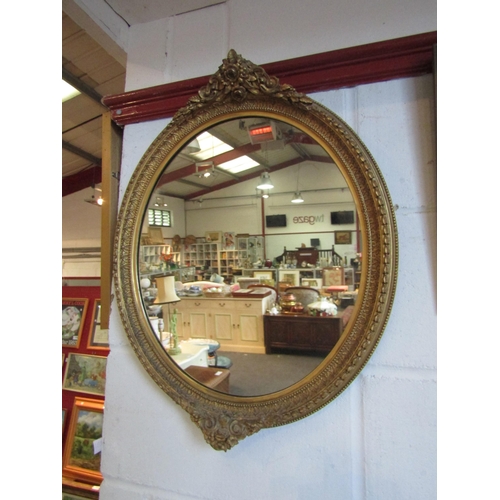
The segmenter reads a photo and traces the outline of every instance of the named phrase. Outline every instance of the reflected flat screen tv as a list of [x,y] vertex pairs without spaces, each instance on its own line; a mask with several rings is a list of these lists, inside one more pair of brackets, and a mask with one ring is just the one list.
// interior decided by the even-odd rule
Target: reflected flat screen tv
[[354,223],[354,211],[340,211],[336,212],[331,212],[331,224],[334,225],[345,224],[349,224]]
[[286,215],[285,214],[282,214],[278,215],[270,215],[266,216],[266,227],[286,227],[287,225]]

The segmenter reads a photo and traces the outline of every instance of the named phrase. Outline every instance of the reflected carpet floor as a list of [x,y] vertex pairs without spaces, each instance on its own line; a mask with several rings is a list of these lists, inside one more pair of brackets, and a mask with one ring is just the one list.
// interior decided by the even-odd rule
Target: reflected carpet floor
[[287,354],[251,354],[218,350],[216,354],[228,357],[233,362],[230,371],[230,394],[241,396],[253,396],[267,394],[279,391],[299,381],[311,372],[323,361],[324,357],[320,356],[314,356]]

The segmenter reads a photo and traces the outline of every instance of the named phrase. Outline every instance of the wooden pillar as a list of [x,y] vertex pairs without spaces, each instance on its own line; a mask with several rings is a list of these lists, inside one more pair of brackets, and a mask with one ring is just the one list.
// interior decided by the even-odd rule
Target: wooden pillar
[[110,110],[102,115],[102,194],[103,200],[101,220],[101,329],[109,329],[109,320],[112,298],[111,294],[112,282],[114,236],[117,218],[118,198],[122,145],[122,129],[112,121]]

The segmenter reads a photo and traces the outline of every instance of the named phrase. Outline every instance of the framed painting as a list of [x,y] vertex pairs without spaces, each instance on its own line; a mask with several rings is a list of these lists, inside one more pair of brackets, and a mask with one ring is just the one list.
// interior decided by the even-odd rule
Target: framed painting
[[92,318],[92,323],[87,345],[89,349],[97,349],[109,350],[109,329],[101,329],[101,302],[99,298],[94,301],[94,306]]
[[323,287],[335,286],[344,285],[344,269],[341,267],[331,267],[323,269]]
[[318,278],[302,278],[301,282],[301,286],[306,286],[314,288],[321,289],[323,280]]
[[106,366],[107,358],[103,356],[88,355],[72,353],[68,356],[66,370],[63,382],[63,389],[89,394],[104,396],[105,391],[106,373]]
[[163,233],[161,228],[154,228],[150,227],[148,230],[148,235],[152,245],[162,245],[164,244]]
[[99,498],[95,496],[85,496],[77,495],[72,493],[64,492],[64,488],[63,491],[62,496],[62,500],[85,500],[97,498]]
[[104,401],[90,399],[79,397],[75,397],[63,457],[63,476],[93,482],[100,484],[102,481],[102,475],[100,471],[101,460]]
[[63,347],[78,348],[80,343],[82,333],[84,325],[85,317],[88,307],[89,299],[85,298],[62,298],[62,343]]
[[272,280],[273,278],[273,272],[271,271],[254,271],[253,273],[253,277],[255,277],[261,279],[261,281],[266,280]]
[[290,286],[299,286],[299,281],[300,275],[298,270],[288,270],[288,269],[279,272],[279,279],[280,283],[287,283],[289,287]]
[[220,243],[222,239],[222,231],[209,231],[205,233],[205,236],[206,242],[211,243]]
[[352,244],[352,232],[350,231],[335,231],[334,234],[334,240],[336,245],[339,244]]
[[234,250],[236,247],[236,237],[234,232],[225,232],[223,236],[223,248],[227,250]]

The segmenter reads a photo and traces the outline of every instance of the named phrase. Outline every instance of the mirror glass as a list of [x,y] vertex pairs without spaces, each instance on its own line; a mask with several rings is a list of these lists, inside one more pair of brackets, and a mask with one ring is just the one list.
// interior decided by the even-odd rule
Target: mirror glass
[[[142,222],[137,265],[142,304],[155,337],[180,368],[207,387],[236,396],[260,396],[280,391],[298,382],[313,372],[337,344],[354,314],[361,281],[361,231],[354,199],[346,179],[327,151],[308,133],[284,121],[255,114],[239,117],[214,124],[190,138],[163,169],[152,191]],[[220,380],[204,379],[197,366],[218,368]],[[229,368],[230,380],[222,380]],[[260,185],[262,181],[271,182],[268,187]]]

